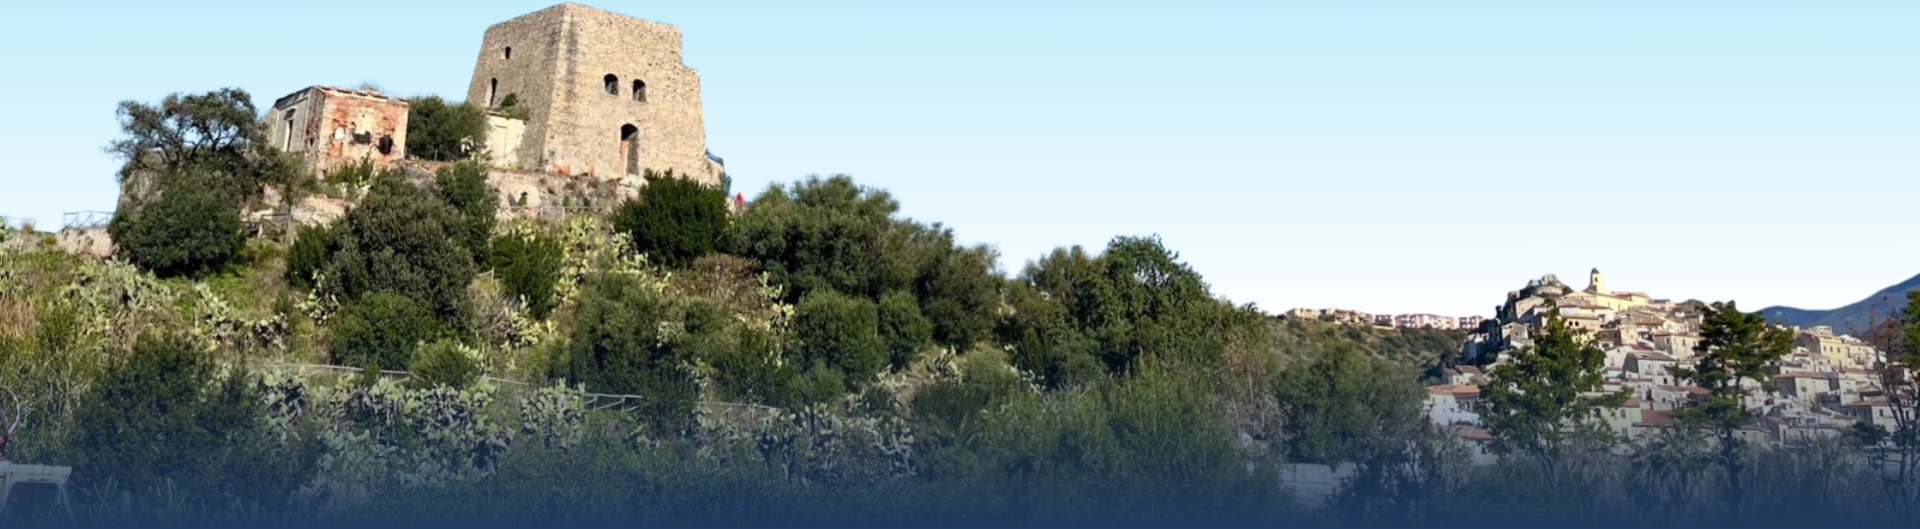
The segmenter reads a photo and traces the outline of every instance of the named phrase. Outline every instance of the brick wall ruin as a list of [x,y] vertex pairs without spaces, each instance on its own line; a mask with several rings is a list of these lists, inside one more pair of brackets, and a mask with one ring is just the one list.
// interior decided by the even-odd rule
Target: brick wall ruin
[[281,150],[303,154],[309,167],[322,177],[331,170],[340,166],[372,160],[377,167],[390,168],[405,157],[408,104],[405,100],[370,91],[362,91],[320,86],[313,86],[280,98],[265,119],[266,139]]

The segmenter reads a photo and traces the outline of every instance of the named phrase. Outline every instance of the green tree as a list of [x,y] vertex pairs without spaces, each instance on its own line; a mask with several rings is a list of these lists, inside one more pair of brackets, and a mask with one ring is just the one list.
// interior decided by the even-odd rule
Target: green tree
[[209,192],[238,207],[243,201],[260,196],[264,186],[290,186],[303,174],[292,158],[272,148],[260,127],[257,110],[246,91],[228,88],[195,95],[172,93],[156,105],[127,100],[119,104],[118,116],[125,137],[112,142],[106,149],[126,161],[118,174],[122,184],[132,184],[123,195],[122,212],[140,209],[144,200],[174,188],[190,187]]
[[385,370],[406,370],[414,360],[414,353],[422,342],[443,334],[444,327],[430,310],[401,295],[379,290],[348,303],[332,323],[328,344],[329,356],[333,364],[352,367],[376,366]]
[[460,213],[462,222],[452,227],[458,240],[468,251],[474,263],[485,264],[488,260],[488,242],[496,222],[496,214],[499,204],[498,192],[487,181],[487,168],[478,162],[466,161],[443,168],[436,174],[436,188],[441,199]]
[[725,190],[690,179],[676,176],[671,172],[660,174],[648,171],[637,199],[624,202],[614,213],[612,221],[616,229],[630,236],[636,249],[648,255],[653,261],[672,268],[684,268],[700,257],[720,250],[729,242],[731,229]]
[[434,194],[410,183],[397,173],[389,172],[380,175],[361,204],[352,209],[334,230],[338,246],[325,273],[329,290],[345,301],[382,291],[400,295],[428,309],[447,325],[462,325],[467,311],[467,288],[476,271],[469,251],[460,242],[467,221],[460,212]]
[[260,385],[239,370],[222,374],[196,341],[182,336],[141,338],[128,355],[113,364],[83,399],[75,415],[75,429],[69,443],[77,457],[77,485],[94,486],[112,479],[121,490],[143,491],[170,483],[195,501],[211,506],[232,505],[235,498],[251,505],[282,506],[310,472],[313,464],[277,443],[265,423],[267,412]]
[[406,147],[408,155],[430,160],[447,161],[471,158],[480,154],[478,150],[485,144],[489,127],[484,109],[470,105],[449,103],[438,96],[428,96],[410,100]]
[[1736,523],[1742,518],[1744,493],[1742,479],[1745,472],[1743,454],[1745,443],[1739,432],[1754,421],[1755,417],[1745,402],[1753,389],[1770,387],[1772,374],[1781,358],[1792,351],[1792,330],[1768,324],[1763,315],[1741,313],[1732,301],[1714,303],[1704,308],[1702,315],[1701,339],[1695,349],[1696,359],[1692,367],[1676,366],[1670,369],[1674,376],[1706,389],[1707,394],[1694,405],[1673,411],[1672,416],[1686,427],[1707,429],[1717,441],[1717,461],[1725,476],[1724,496],[1729,515]]
[[1010,347],[1011,363],[1018,368],[1036,375],[1047,389],[1063,389],[1095,381],[1104,374],[1104,368],[1092,350],[1092,342],[1084,336],[1064,304],[1032,285],[1013,281],[1008,290],[1009,313],[1002,318],[996,328],[999,342]]
[[933,323],[921,313],[918,303],[911,294],[903,291],[894,291],[883,295],[877,307],[879,332],[886,345],[890,365],[896,370],[904,368],[918,358],[922,349],[932,341]]
[[333,243],[332,232],[328,226],[303,226],[297,228],[297,234],[287,253],[286,279],[290,285],[302,288],[312,288],[314,276],[327,266]]
[[892,233],[898,230],[891,217],[900,207],[885,191],[858,186],[847,176],[836,176],[825,180],[817,177],[794,183],[790,189],[776,184],[760,195],[736,223],[735,251],[762,262],[773,284],[783,286],[787,302],[794,302],[816,290],[827,289],[872,300],[887,291],[909,286],[914,264],[903,256],[906,237]]
[[920,312],[933,322],[932,337],[935,342],[959,350],[968,350],[975,344],[987,341],[993,331],[1004,277],[997,269],[998,255],[987,246],[963,247],[956,243],[951,230],[937,223],[932,226],[915,230],[921,242],[915,251],[919,267],[914,284],[914,291],[921,304]]
[[846,375],[848,389],[862,387],[886,369],[888,361],[885,343],[879,333],[877,308],[872,302],[827,290],[817,290],[802,299],[796,309],[795,331],[803,360],[812,365],[826,366],[840,371]]
[[1609,445],[1616,441],[1607,429],[1594,426],[1604,408],[1621,406],[1630,395],[1624,391],[1610,394],[1603,394],[1605,353],[1589,341],[1581,330],[1569,327],[1556,310],[1549,310],[1544,327],[1533,333],[1533,344],[1515,351],[1511,361],[1496,367],[1484,389],[1482,417],[1495,437],[1490,447],[1499,454],[1524,454],[1538,463],[1551,492],[1560,492],[1567,452],[1576,441],[1590,439]]
[[491,265],[504,286],[508,294],[525,300],[527,309],[533,317],[544,319],[550,314],[556,301],[555,289],[564,265],[564,251],[558,238],[535,232],[505,234],[493,242]]
[[198,275],[219,270],[238,256],[246,241],[237,207],[214,192],[183,186],[164,193],[142,210],[116,215],[107,228],[119,252],[131,262],[162,277]]
[[649,424],[661,432],[678,432],[690,422],[697,391],[695,379],[684,367],[693,361],[691,348],[685,346],[684,336],[667,333],[668,323],[681,323],[680,310],[668,299],[629,274],[608,273],[591,276],[567,341],[552,365],[554,375],[571,383],[584,384],[590,392],[640,395],[639,405]]
[[[1201,277],[1153,237],[1118,237],[1098,256],[1090,255],[1080,248],[1060,249],[1027,266],[1016,280],[1015,289],[1032,288],[1046,303],[1025,302],[1031,307],[1057,302],[1074,329],[1088,340],[1086,350],[1104,364],[1109,373],[1121,375],[1145,355],[1200,369],[1216,369],[1224,353],[1223,328],[1261,324],[1252,308],[1236,308],[1212,297]],[[1024,329],[1002,325],[1003,340]],[[1017,293],[1012,296],[1017,301],[1028,295]]]
[[861,186],[842,174],[830,178],[811,177],[788,186],[772,185],[735,221],[733,251],[762,262],[771,283],[782,288],[787,302],[796,302],[815,290],[826,289],[876,302],[886,293],[898,290],[910,291],[920,303],[920,313],[932,322],[934,342],[961,351],[992,338],[1004,278],[995,267],[998,257],[989,246],[959,246],[951,229],[937,223],[928,226],[895,215],[900,207],[886,191]]
[[1289,438],[1286,444],[1287,460],[1334,465],[1351,462],[1372,473],[1409,460],[1408,441],[1420,434],[1426,423],[1421,414],[1422,396],[1416,373],[1405,367],[1362,354],[1349,342],[1335,342],[1313,352],[1274,379],[1273,389],[1288,423]]
[[[781,407],[789,407],[807,403],[798,387],[802,364],[783,357],[777,338],[768,333],[737,324],[724,331],[723,335],[712,337],[701,354],[712,368],[716,384],[724,395],[736,402],[749,402]],[[836,381],[832,394],[840,394],[840,385]]]

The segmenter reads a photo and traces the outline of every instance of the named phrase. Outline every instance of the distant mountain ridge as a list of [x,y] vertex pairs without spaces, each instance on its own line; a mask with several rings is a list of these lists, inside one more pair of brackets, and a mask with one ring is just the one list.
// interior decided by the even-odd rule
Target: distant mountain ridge
[[1891,316],[1906,304],[1905,293],[1914,290],[1920,290],[1920,274],[1898,284],[1885,288],[1858,302],[1831,310],[1811,310],[1779,306],[1764,308],[1759,312],[1771,321],[1799,327],[1830,326],[1838,333],[1856,333],[1862,331],[1874,318]]

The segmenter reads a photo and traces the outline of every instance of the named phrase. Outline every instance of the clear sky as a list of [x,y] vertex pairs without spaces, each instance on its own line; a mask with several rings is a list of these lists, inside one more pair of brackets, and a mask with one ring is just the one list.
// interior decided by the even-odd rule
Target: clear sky
[[[769,183],[840,172],[895,194],[909,217],[949,224],[966,241],[996,245],[1009,271],[1061,244],[1100,247],[1114,236],[1158,234],[1225,296],[1275,312],[1300,305],[1399,313],[1485,314],[1528,279],[1552,272],[1581,287],[1588,269],[1599,266],[1611,287],[1664,297],[1831,309],[1920,272],[1920,206],[1920,1],[1880,1],[1173,1],[757,2],[604,0],[588,5],[679,26],[687,65],[701,73],[708,143],[749,198]],[[115,162],[100,149],[118,134],[114,103],[231,86],[248,90],[260,106],[306,85],[374,83],[397,95],[464,95],[485,27],[550,5],[547,1],[110,2],[67,1],[0,4],[0,215],[57,226],[63,212],[113,207]]]

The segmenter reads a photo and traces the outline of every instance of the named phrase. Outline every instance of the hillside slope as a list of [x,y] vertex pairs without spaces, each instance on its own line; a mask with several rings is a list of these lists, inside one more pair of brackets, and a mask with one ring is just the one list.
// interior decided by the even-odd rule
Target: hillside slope
[[1905,304],[1905,292],[1920,289],[1920,274],[1879,291],[1858,302],[1831,310],[1809,310],[1790,307],[1768,307],[1760,311],[1770,320],[1790,325],[1804,327],[1825,325],[1833,327],[1836,332],[1856,332],[1864,327],[1876,317],[1885,317],[1892,314]]

